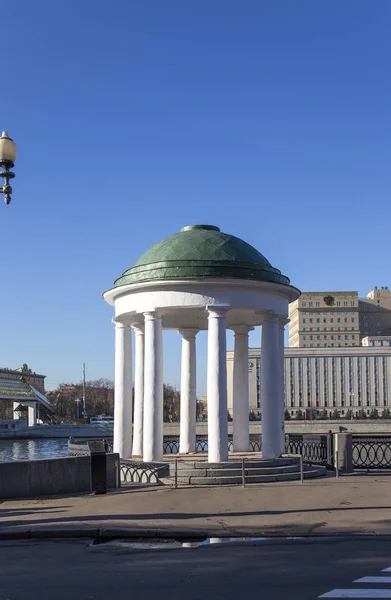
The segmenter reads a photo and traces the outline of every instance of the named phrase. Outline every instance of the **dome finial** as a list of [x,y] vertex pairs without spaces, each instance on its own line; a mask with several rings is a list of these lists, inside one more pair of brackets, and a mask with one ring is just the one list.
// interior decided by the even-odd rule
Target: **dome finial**
[[199,225],[191,225],[183,227],[180,231],[181,232],[196,230],[208,230],[220,232],[220,228],[216,226],[210,225],[206,225],[203,224]]

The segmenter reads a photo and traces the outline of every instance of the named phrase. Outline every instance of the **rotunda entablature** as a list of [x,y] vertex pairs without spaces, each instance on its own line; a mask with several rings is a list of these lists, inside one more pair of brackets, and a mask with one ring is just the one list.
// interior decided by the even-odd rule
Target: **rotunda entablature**
[[129,285],[109,290],[105,295],[105,299],[115,307],[115,316],[123,318],[136,319],[144,313],[158,310],[161,317],[163,328],[170,329],[187,326],[207,329],[207,316],[206,312],[208,306],[219,306],[230,307],[227,311],[227,324],[241,322],[252,327],[263,324],[263,314],[272,311],[282,316],[287,316],[289,302],[298,297],[300,293],[296,288],[279,284],[246,280],[230,279],[204,279],[192,280],[159,281]]

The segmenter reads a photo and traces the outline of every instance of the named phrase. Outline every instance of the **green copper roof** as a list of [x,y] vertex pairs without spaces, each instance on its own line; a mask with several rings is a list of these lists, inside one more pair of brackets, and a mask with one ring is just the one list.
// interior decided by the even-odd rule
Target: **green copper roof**
[[164,239],[154,245],[141,256],[133,267],[124,272],[122,276],[114,282],[114,287],[155,280],[203,278],[203,277],[222,278],[236,278],[272,282],[289,285],[289,279],[283,275],[278,269],[274,268],[266,258],[252,246],[237,237],[221,232],[218,227],[207,225],[195,225],[185,227],[178,233]]

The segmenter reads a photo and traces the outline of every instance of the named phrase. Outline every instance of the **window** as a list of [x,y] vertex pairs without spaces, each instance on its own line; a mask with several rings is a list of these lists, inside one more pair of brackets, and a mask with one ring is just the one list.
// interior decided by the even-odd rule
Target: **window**
[[306,331],[306,328],[304,326],[303,331]]
[[327,321],[327,319],[325,318],[323,318],[323,323],[326,323]]
[[348,306],[348,302],[346,301],[344,301],[344,306]]
[[352,323],[355,322],[354,316],[352,319],[351,317],[351,321]]
[[338,323],[341,322],[341,318],[338,318],[337,321]]
[[316,302],[315,305],[316,307],[320,307],[320,302]]
[[302,307],[305,307],[306,306],[306,302],[302,302]]
[[355,306],[355,302],[353,301],[351,301],[351,306]]
[[303,336],[303,340],[306,340],[307,336]]
[[318,317],[316,320],[316,323],[320,323],[320,319]]
[[331,318],[330,321],[332,324],[334,322],[334,318]]
[[337,301],[336,305],[339,306],[340,306],[341,302],[340,304],[340,301]]
[[306,347],[306,344],[304,344],[303,347]]
[[325,340],[327,340],[327,335],[324,335],[323,338]]
[[320,340],[320,335],[317,335],[317,340]]
[[349,321],[348,320],[347,318],[344,318],[344,321],[345,323]]
[[306,318],[303,318],[303,323],[306,323]]
[[348,338],[348,335],[345,335],[345,340],[349,339]]
[[313,319],[311,317],[309,320],[310,323],[313,323]]
[[336,336],[338,337],[338,340],[341,340],[341,335]]
[[331,335],[330,338],[332,340],[334,340],[334,335]]
[[308,336],[310,337],[310,340],[313,340],[313,335]]

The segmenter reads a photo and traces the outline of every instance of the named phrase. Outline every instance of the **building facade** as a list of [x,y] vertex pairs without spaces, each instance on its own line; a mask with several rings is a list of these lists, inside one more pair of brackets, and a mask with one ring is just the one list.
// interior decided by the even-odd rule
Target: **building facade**
[[375,287],[364,299],[359,298],[357,291],[322,292],[305,292],[301,294],[300,298],[291,304],[289,310],[289,347],[310,348],[359,346],[362,339],[369,336],[391,336],[391,291],[386,287],[379,288]]
[[358,346],[360,342],[359,313],[359,300],[358,293],[353,291],[343,292],[303,292],[299,299],[289,305],[289,347],[295,347],[312,348],[331,347]]
[[[376,408],[380,416],[383,410],[391,407],[391,345],[385,345],[385,341],[391,344],[391,337],[382,340],[383,346],[376,345],[376,340],[366,339],[365,345],[354,347],[298,348],[285,348],[284,369],[285,367],[284,394],[285,409],[295,418],[299,412],[304,413],[310,409],[314,417],[318,416],[329,417],[337,410],[342,418],[351,410],[354,418],[364,411],[367,416]],[[249,411],[261,412],[261,349],[249,349],[248,373],[249,377]],[[233,352],[227,352],[228,400],[228,410],[232,415],[233,387]]]
[[377,288],[371,291],[365,299],[360,299],[359,304],[359,309],[360,331],[361,337],[372,336],[391,336],[391,292],[387,287]]

